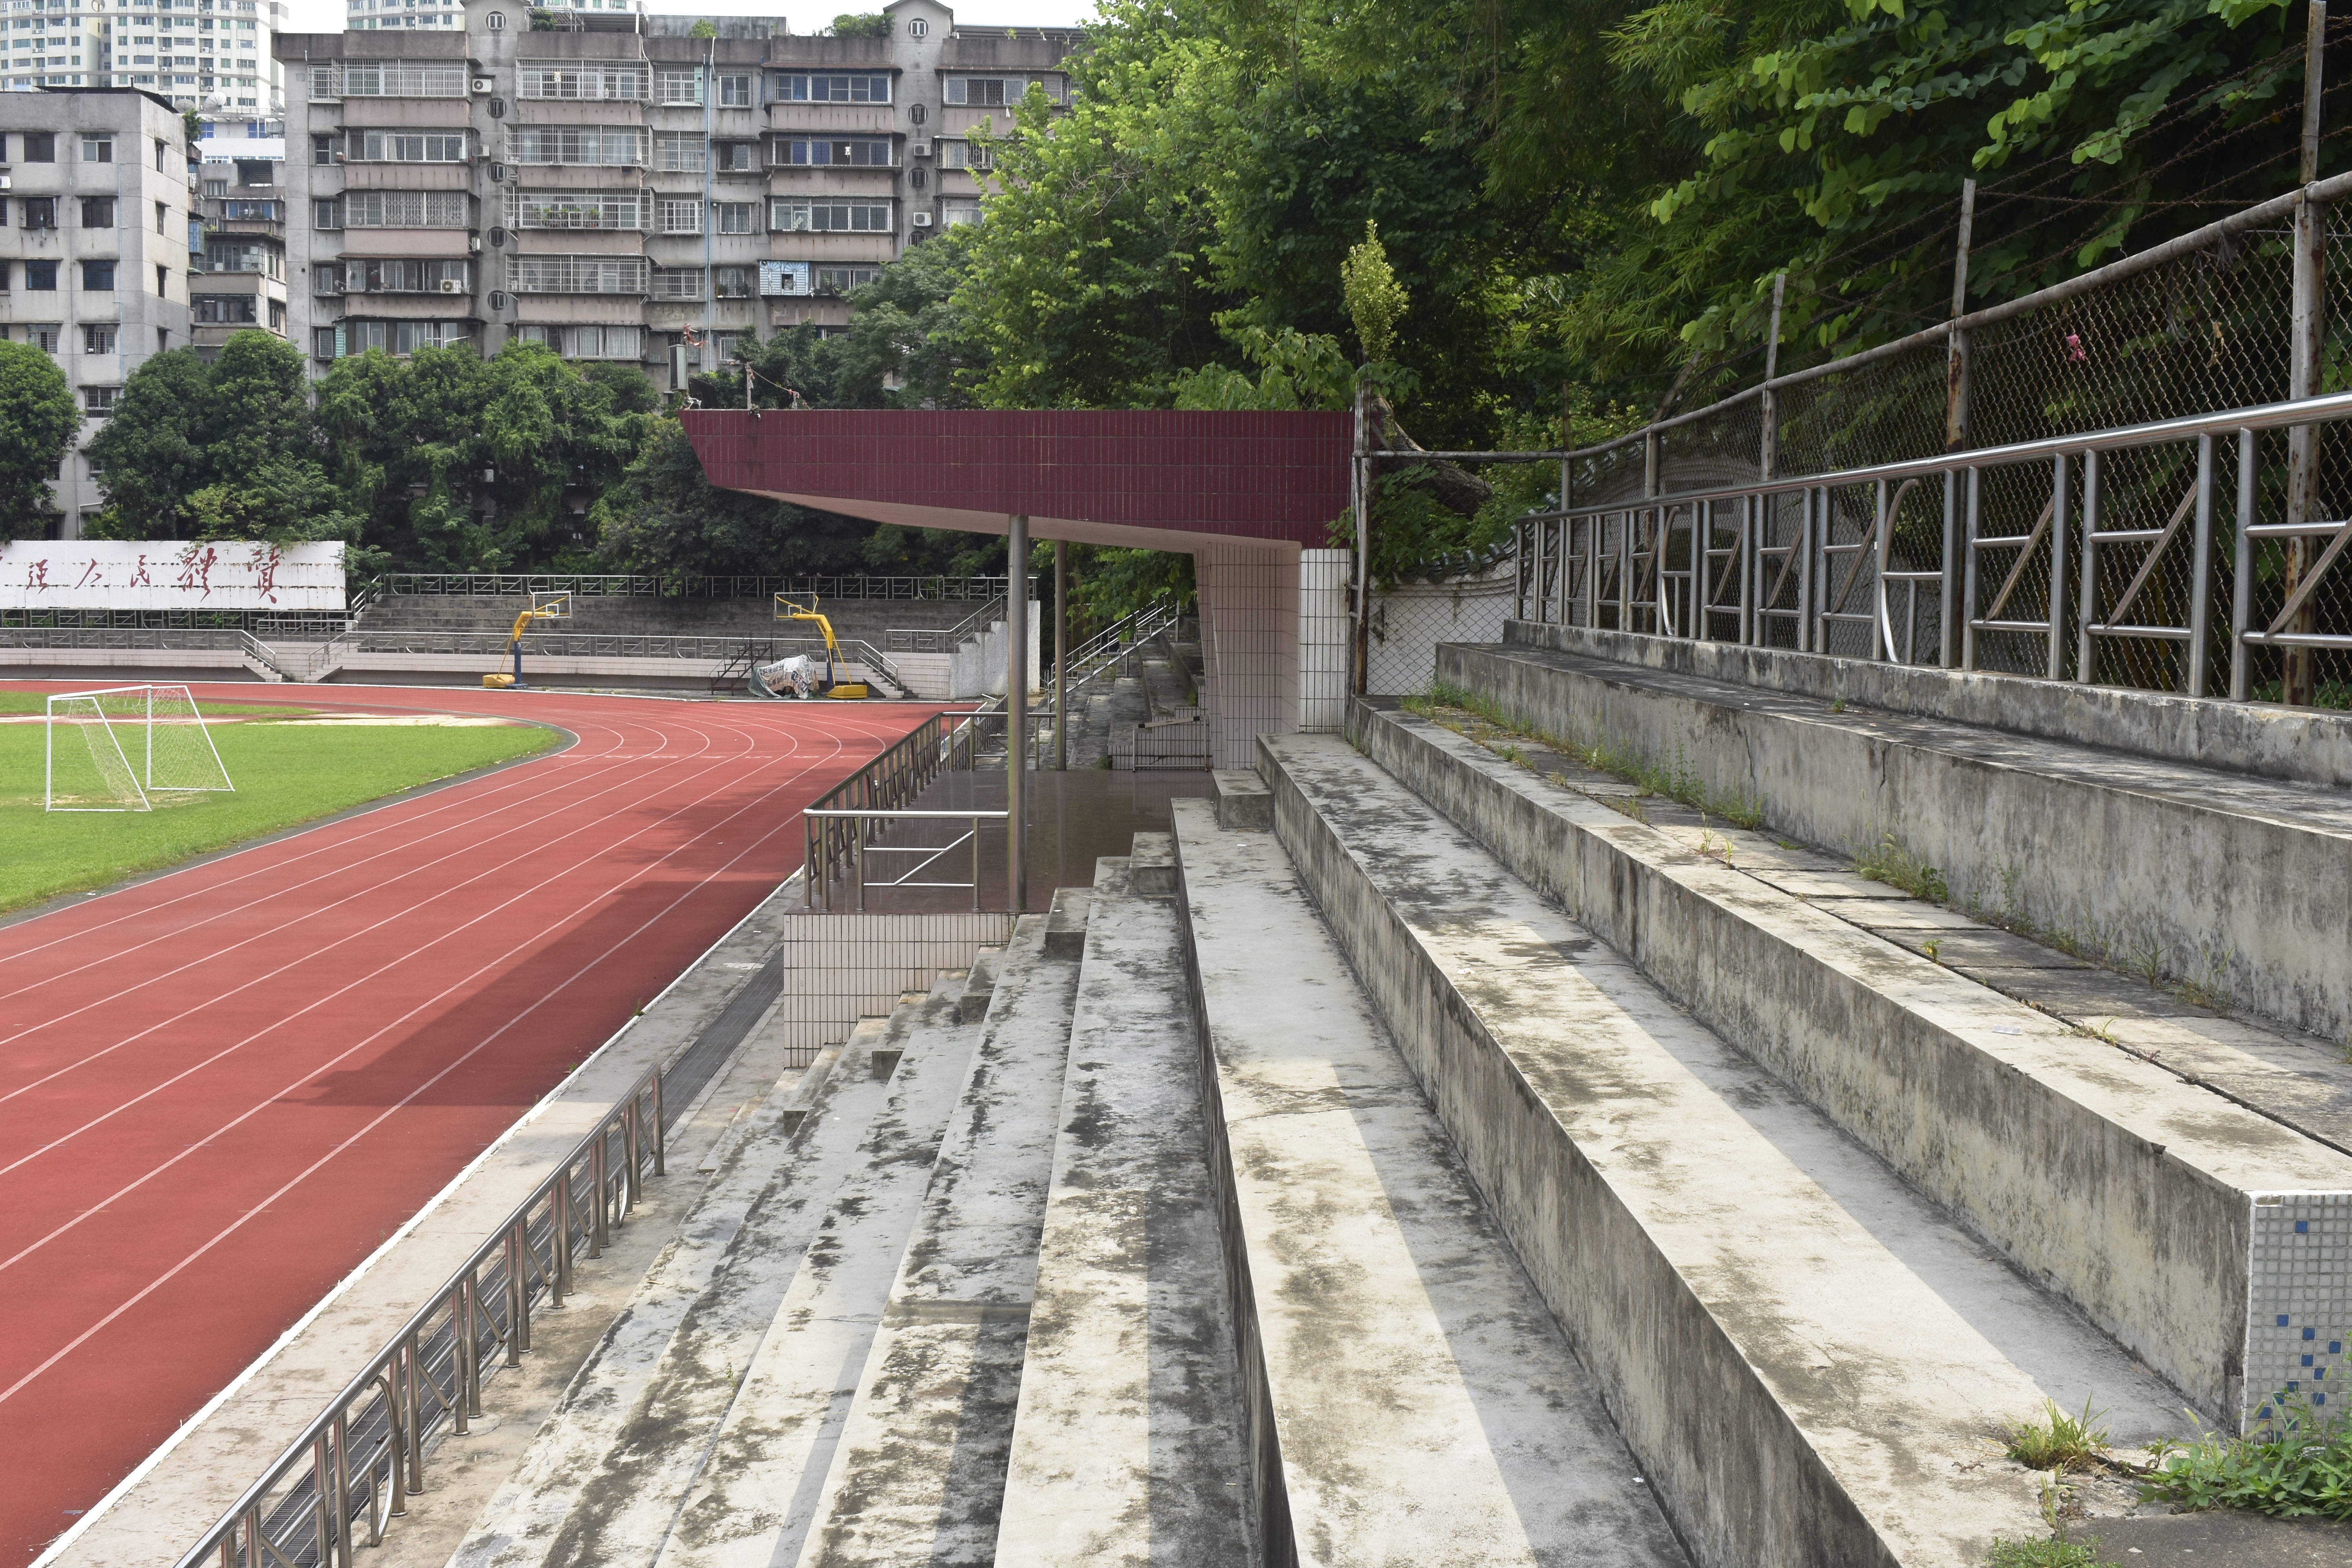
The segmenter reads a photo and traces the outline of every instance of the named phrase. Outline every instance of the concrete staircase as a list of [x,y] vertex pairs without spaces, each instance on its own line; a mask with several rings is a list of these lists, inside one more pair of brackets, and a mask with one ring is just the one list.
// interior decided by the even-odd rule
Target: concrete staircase
[[[1444,650],[1465,707],[1356,706],[1348,735],[1265,738],[1255,773],[1215,774],[1216,800],[1176,802],[1172,835],[1145,835],[973,967],[859,1029],[793,1089],[752,1112],[725,1166],[457,1553],[466,1565],[1218,1564],[1977,1567],[1995,1540],[2045,1537],[2042,1479],[2001,1457],[2003,1428],[2056,1405],[2094,1412],[2118,1447],[2263,1417],[2281,1387],[2332,1397],[2352,1312],[2352,1069],[2336,1043],[2052,946],[2046,927],[1910,896],[1808,835],[1835,783],[1811,753],[1843,756],[1908,836],[1967,789],[1990,837],[2009,812],[2044,811],[2044,885],[2084,888],[2130,812],[2228,814],[2210,831],[2276,837],[2275,851],[2207,903],[2273,898],[2338,846],[2326,784],[2186,774],[2161,757],[2098,768],[2053,739],[1906,727],[1892,717],[1516,647]],[[2259,998],[2295,991],[2300,908],[2242,963]],[[1647,794],[1616,773],[1671,739]]]

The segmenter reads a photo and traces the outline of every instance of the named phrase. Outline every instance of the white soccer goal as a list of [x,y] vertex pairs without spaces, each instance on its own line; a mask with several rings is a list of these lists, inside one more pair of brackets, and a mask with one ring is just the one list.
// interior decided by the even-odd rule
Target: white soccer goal
[[46,705],[45,808],[50,811],[138,812],[151,810],[157,795],[235,791],[189,688],[184,685],[142,685],[54,695]]

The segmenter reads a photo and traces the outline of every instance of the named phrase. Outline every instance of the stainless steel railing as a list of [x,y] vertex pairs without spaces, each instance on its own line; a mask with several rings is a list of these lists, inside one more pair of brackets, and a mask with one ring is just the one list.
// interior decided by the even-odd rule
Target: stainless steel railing
[[443,1433],[463,1434],[484,1412],[484,1386],[500,1365],[514,1366],[530,1347],[531,1312],[543,1300],[559,1307],[571,1289],[574,1255],[597,1258],[640,1196],[643,1179],[665,1174],[663,1094],[658,1068],[650,1069],[428,1301],[385,1344],[286,1450],[178,1562],[178,1568],[352,1568],[360,1544],[374,1546],[424,1486],[426,1458]]

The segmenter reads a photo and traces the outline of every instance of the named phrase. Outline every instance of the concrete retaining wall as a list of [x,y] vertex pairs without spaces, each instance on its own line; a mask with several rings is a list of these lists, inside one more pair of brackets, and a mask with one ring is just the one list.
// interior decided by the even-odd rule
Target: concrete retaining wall
[[2352,799],[2318,786],[2231,775],[1927,720],[1828,709],[1818,701],[1522,647],[1451,645],[1439,650],[1442,678],[1486,695],[1518,721],[1555,734],[1597,740],[1696,773],[1714,795],[1759,801],[1770,826],[1810,842],[1860,853],[1891,833],[1912,855],[1942,870],[1956,896],[2074,933],[2095,950],[2153,954],[2158,969],[2330,1039],[2352,1033]]
[[1504,627],[1505,644],[1549,649],[1797,694],[1874,707],[2276,778],[2339,785],[2352,784],[2352,716],[2015,676],[1899,666],[1876,661],[1511,620]]
[[1665,991],[1985,1236],[2029,1275],[2064,1295],[2215,1417],[2234,1423],[2247,1407],[2243,1373],[2252,1312],[2264,1304],[2251,1270],[2255,1194],[2278,1190],[2352,1191],[2352,1159],[2101,1042],[2074,1037],[2056,1021],[1676,845],[1663,834],[1548,784],[1424,721],[1357,706],[1350,733],[1364,752],[1483,844],[1513,871],[1645,970]]

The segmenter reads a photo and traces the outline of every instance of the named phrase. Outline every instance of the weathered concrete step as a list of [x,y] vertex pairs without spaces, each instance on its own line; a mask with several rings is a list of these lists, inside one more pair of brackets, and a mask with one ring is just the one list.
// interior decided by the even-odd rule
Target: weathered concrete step
[[[1566,1563],[1658,1567],[1687,1562],[1596,1392],[1373,1011],[1275,840],[1263,832],[1222,831],[1209,802],[1172,803],[1199,1021],[1211,1160],[1249,1417],[1251,1511],[1263,1562],[1430,1568]],[[1710,1366],[1696,1361],[1660,1383],[1659,1396],[1725,1411]],[[1717,1430],[1727,1447],[1747,1439],[1728,1418]]]
[[[754,1111],[713,1183],[549,1417],[522,1464],[487,1507],[452,1562],[471,1568],[565,1563],[652,1563],[688,1484],[734,1398],[740,1369],[751,1363],[842,1184],[876,1156],[875,1131],[906,1108],[901,1091],[918,1072],[952,1084],[975,1037],[954,1023],[961,979],[943,979],[927,998],[857,1026],[821,1082],[787,1084]],[[874,1079],[868,1063],[895,1052],[906,1077],[896,1086]],[[944,1094],[933,1121],[944,1121]]]
[[[1048,921],[1032,917],[1021,921],[927,1183],[918,1221],[907,1241],[861,1366],[844,1363],[839,1391],[847,1409],[828,1466],[804,1478],[813,1504],[797,1552],[801,1568],[865,1568],[873,1564],[984,1565],[992,1563],[1053,1157],[1078,965],[1048,952]],[[761,1563],[793,1562],[791,1518]],[[1073,921],[1085,920],[1084,890],[1063,889],[1055,900]]]
[[1975,1568],[1995,1534],[2018,1538],[2039,1529],[2028,1473],[1988,1459],[2004,1423],[2038,1412],[2043,1398],[2090,1399],[2122,1441],[2147,1440],[2175,1419],[2178,1396],[2050,1295],[2035,1290],[1864,1149],[1675,1005],[1629,963],[1551,907],[1403,786],[1334,737],[1262,742],[1272,766],[1278,841],[1292,857],[1538,1286],[1571,1338],[1694,1557],[1706,1565],[1901,1563]]
[[1156,839],[1172,890],[1173,845],[1168,835],[1139,835],[1122,888],[1119,860],[1098,860],[1062,1093],[1053,1168],[994,1558],[1008,1568],[1227,1568],[1253,1561],[1239,1377],[1209,1178],[1200,1088],[1199,1050],[1177,914],[1165,897],[1135,885],[1146,838]]
[[[2352,1157],[1976,984],[1575,793],[1534,777],[1458,736],[1411,715],[1359,707],[1350,720],[1368,755],[1656,980],[1665,991],[1997,1246],[2031,1277],[2063,1293],[2215,1418],[2235,1422],[2292,1374],[2302,1325],[2274,1321],[2322,1310],[2323,1302],[2287,1303],[2255,1264],[2274,1255],[2307,1276],[2346,1279],[2328,1225],[2352,1218]],[[1278,769],[1293,752],[1326,772],[1327,757],[1280,742],[1267,752]]]
[[[805,1518],[848,1405],[846,1386],[868,1350],[896,1268],[920,1211],[924,1184],[980,1036],[959,1017],[970,979],[943,977],[918,1016],[901,1010],[863,1053],[847,1053],[835,1076],[873,1105],[862,1121],[836,1109],[803,1129],[847,1142],[842,1178],[814,1199],[803,1252],[757,1333],[694,1348],[694,1361],[724,1392],[719,1418],[703,1417],[692,1430],[648,1429],[647,1446],[673,1444],[686,1452],[667,1463],[661,1493],[646,1500],[646,1513],[661,1515],[652,1552],[621,1560],[600,1552],[572,1559],[690,1564],[770,1563],[779,1536]],[[870,1065],[894,1045],[900,1052],[887,1079],[875,1077]]]
[[1956,892],[1992,908],[2009,901],[2036,922],[2148,950],[2172,977],[2193,980],[2220,965],[2243,1004],[2330,1039],[2352,1031],[2352,963],[2346,963],[2346,932],[2352,930],[2352,798],[2341,788],[2260,777],[1897,712],[1835,708],[1828,701],[1537,648],[1503,645],[1444,645],[1437,655],[1439,678],[1479,693],[1516,719],[1557,735],[1596,739],[1696,775],[1713,795],[1761,802],[1767,820],[1798,838],[1862,852],[1891,831],[1912,854],[1942,869]]

